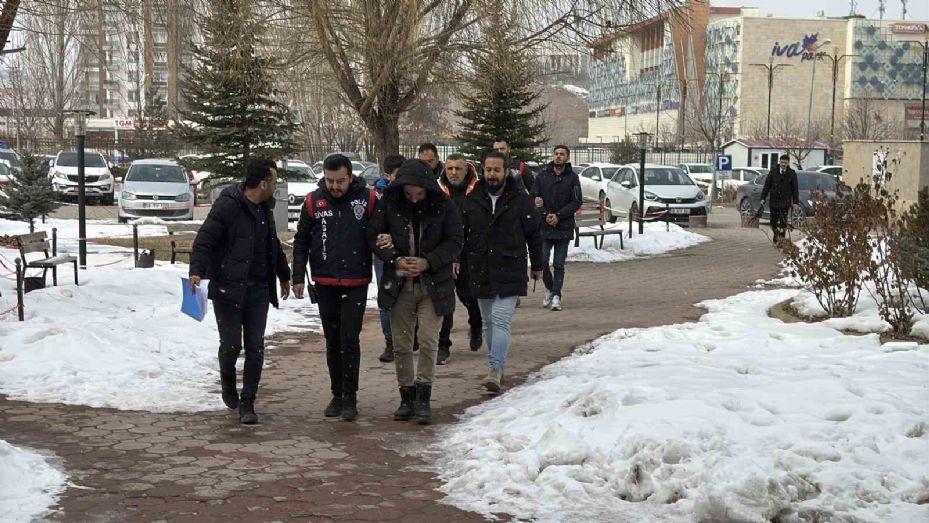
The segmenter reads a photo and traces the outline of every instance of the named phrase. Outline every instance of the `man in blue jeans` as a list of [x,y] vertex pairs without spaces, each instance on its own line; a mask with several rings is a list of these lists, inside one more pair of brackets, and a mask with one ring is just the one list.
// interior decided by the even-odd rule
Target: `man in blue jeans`
[[507,156],[497,151],[486,154],[484,166],[484,178],[465,199],[461,209],[465,245],[461,256],[468,262],[472,295],[477,298],[481,314],[485,341],[489,349],[489,372],[483,383],[490,392],[500,392],[502,384],[507,356],[509,351],[513,316],[518,298],[527,294],[527,247],[532,279],[537,280],[542,278],[542,245],[539,223],[539,214],[533,206],[533,202],[519,181],[507,176],[506,166]]
[[[553,161],[537,176],[532,189],[532,194],[535,205],[545,217],[541,229],[544,256],[543,269],[543,279],[546,290],[543,305],[553,311],[562,311],[562,291],[565,273],[565,265],[569,244],[574,238],[575,214],[582,205],[582,199],[579,178],[574,172],[569,161],[570,152],[567,146],[559,145],[553,149]],[[550,269],[549,262],[550,258],[554,250],[554,275]]]

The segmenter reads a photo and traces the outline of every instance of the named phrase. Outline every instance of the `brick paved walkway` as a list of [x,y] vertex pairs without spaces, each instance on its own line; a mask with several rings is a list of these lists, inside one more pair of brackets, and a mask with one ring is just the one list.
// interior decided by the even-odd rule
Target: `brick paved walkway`
[[[64,493],[52,521],[270,521],[373,521],[436,522],[481,521],[481,517],[437,503],[436,481],[415,454],[467,407],[486,398],[478,382],[486,371],[486,353],[467,351],[464,309],[460,307],[450,365],[439,369],[434,396],[437,422],[427,429],[389,419],[397,401],[393,367],[376,361],[382,346],[375,313],[368,314],[364,330],[359,419],[355,424],[323,419],[321,412],[329,398],[322,339],[314,336],[293,343],[294,336],[280,336],[268,343],[279,347],[270,351],[257,405],[262,424],[242,428],[233,413],[157,414],[0,400],[0,437],[16,445],[49,450],[59,456],[74,485]],[[774,276],[779,258],[760,230],[739,230],[736,215],[731,209],[714,213],[715,226],[701,232],[713,238],[711,242],[663,257],[613,264],[568,264],[564,312],[554,313],[541,309],[542,290],[524,300],[515,320],[513,346],[508,363],[512,384],[533,371],[570,353],[573,347],[621,327],[644,327],[693,320],[702,313],[692,303],[735,294],[758,279]]]

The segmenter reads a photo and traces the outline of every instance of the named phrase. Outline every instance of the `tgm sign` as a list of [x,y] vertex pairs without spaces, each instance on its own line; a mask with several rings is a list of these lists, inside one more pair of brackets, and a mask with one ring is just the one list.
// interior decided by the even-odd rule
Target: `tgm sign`
[[771,54],[772,57],[794,58],[799,56],[802,61],[814,60],[814,56],[821,60],[825,53],[823,52],[816,52],[818,37],[818,32],[811,35],[805,35],[802,41],[798,41],[783,45],[779,42],[775,42]]

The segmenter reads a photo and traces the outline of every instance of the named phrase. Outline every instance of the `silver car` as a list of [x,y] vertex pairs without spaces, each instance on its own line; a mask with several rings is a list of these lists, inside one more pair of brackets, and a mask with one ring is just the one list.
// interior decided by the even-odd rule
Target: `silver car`
[[175,162],[168,160],[138,160],[132,163],[125,177],[119,199],[118,214],[118,221],[124,224],[127,220],[152,217],[168,220],[193,220],[194,197],[187,171]]

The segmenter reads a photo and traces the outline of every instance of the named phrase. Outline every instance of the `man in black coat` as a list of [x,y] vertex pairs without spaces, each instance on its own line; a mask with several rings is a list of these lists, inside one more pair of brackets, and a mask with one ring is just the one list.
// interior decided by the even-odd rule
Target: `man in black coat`
[[462,256],[467,259],[472,293],[478,300],[483,320],[484,337],[489,349],[489,372],[483,383],[492,392],[500,392],[510,341],[512,320],[518,298],[527,295],[527,248],[532,280],[542,279],[542,245],[539,214],[519,180],[508,176],[506,166],[507,156],[497,151],[487,153],[484,165],[484,178],[466,199],[462,207],[462,224],[465,236],[465,247]]
[[444,165],[439,159],[437,147],[431,143],[427,142],[422,144],[418,148],[418,158],[429,165],[436,179],[438,179],[444,170]]
[[[460,213],[465,197],[473,191],[478,181],[476,170],[468,163],[463,155],[454,152],[446,159],[444,171],[438,182],[440,187],[451,199]],[[477,301],[471,294],[466,260],[460,259],[453,266],[455,278],[455,285],[458,297],[467,310],[470,330],[470,347],[471,351],[477,351],[483,345],[482,322],[480,310]],[[454,313],[444,316],[440,334],[437,361],[437,365],[446,365],[449,359],[452,343],[450,334],[454,324]]]
[[[278,306],[275,278],[280,281],[282,299],[289,296],[290,271],[277,235],[272,210],[277,180],[275,162],[266,160],[253,160],[248,164],[245,182],[225,188],[214,203],[193,244],[189,272],[191,293],[202,279],[209,279],[208,296],[212,301],[220,338],[218,354],[223,400],[229,409],[238,408],[241,424],[257,424],[254,403],[263,365],[264,336],[269,305]],[[235,364],[244,344],[245,360],[241,398],[237,393]]]
[[[570,241],[574,239],[575,214],[582,204],[582,199],[580,183],[569,162],[570,152],[567,146],[559,145],[553,149],[553,160],[537,177],[533,186],[532,194],[536,207],[542,211],[545,220],[542,226],[543,250],[543,279],[546,290],[543,305],[553,311],[562,311],[562,290],[564,281],[566,260]],[[554,250],[554,276],[548,266]]]
[[770,195],[770,223],[773,234],[773,241],[776,245],[783,238],[787,225],[789,212],[792,205],[799,205],[799,191],[797,174],[789,165],[789,157],[786,153],[779,157],[778,165],[772,168],[766,177],[761,196],[761,206],[757,213],[763,212],[764,203]]
[[[387,188],[367,229],[367,237],[377,256],[386,262],[378,294],[378,306],[389,310],[394,344],[394,360],[402,403],[393,416],[398,420],[408,420],[415,416],[420,423],[431,422],[430,405],[440,326],[444,316],[455,311],[455,287],[452,264],[457,260],[463,242],[460,219],[453,203],[442,191],[429,165],[420,160],[405,160],[401,166],[394,182]],[[413,345],[418,322],[419,362],[414,368]]]
[[354,421],[357,416],[357,398],[360,358],[360,338],[372,268],[372,257],[365,234],[369,218],[373,215],[377,199],[375,189],[367,187],[364,179],[353,175],[351,162],[347,157],[338,154],[327,157],[323,166],[324,178],[319,187],[307,196],[302,209],[294,242],[293,288],[296,298],[303,298],[307,260],[310,264],[313,283],[310,292],[315,294],[326,341],[326,357],[330,378],[332,398],[324,411],[326,417],[340,416],[343,421]]

